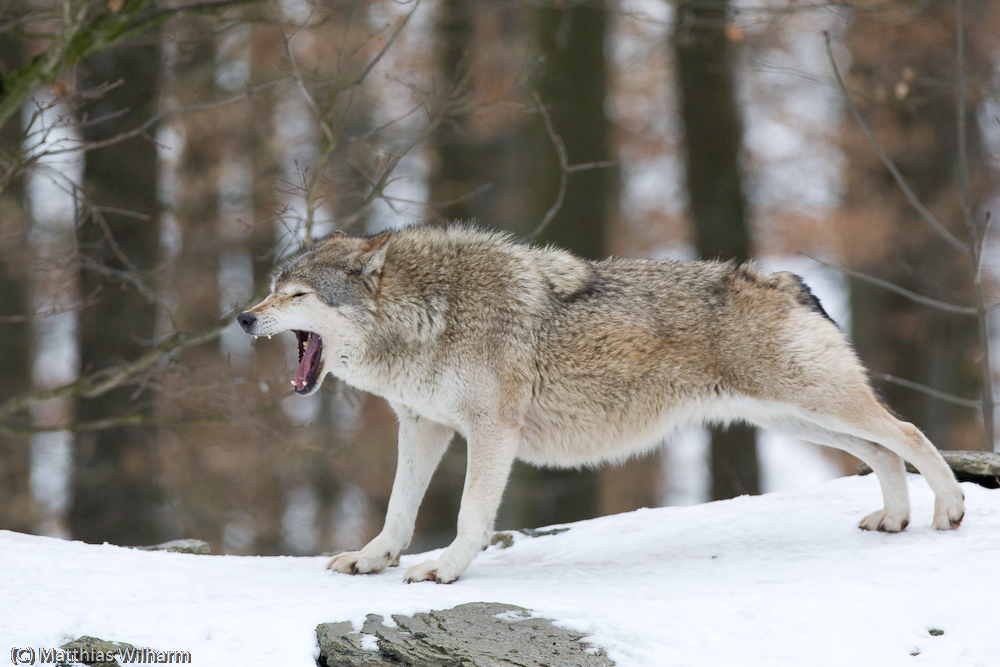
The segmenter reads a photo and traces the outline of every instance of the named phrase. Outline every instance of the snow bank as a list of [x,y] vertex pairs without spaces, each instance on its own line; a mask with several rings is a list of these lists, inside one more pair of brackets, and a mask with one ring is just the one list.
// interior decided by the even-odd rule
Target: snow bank
[[843,478],[811,488],[686,507],[650,509],[573,524],[567,533],[534,538],[517,535],[511,548],[490,547],[453,586],[401,583],[404,569],[434,554],[403,556],[402,566],[375,576],[353,577],[328,573],[323,558],[209,556],[132,550],[108,545],[90,545],[0,531],[0,648],[6,657],[14,647],[52,648],[84,634],[160,650],[190,651],[195,665],[253,665],[312,666],[318,651],[314,631],[317,623],[350,620],[359,629],[367,613],[389,615],[447,608],[469,601],[502,602],[526,607],[565,626],[586,632],[619,665],[907,665],[997,665],[1000,661],[996,606],[1000,603],[1000,492],[964,483],[968,511],[961,530],[946,533],[930,530],[933,496],[920,476],[909,476],[913,508],[910,527],[900,535],[859,532],[855,522],[882,504],[877,480],[870,476]]

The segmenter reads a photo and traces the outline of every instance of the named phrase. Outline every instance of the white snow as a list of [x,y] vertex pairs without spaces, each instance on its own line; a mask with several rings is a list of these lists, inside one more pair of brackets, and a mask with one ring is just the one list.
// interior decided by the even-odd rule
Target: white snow
[[492,547],[478,557],[459,581],[451,585],[403,584],[403,570],[433,554],[403,556],[402,565],[378,575],[353,577],[326,572],[324,558],[205,556],[143,551],[0,531],[0,652],[17,647],[51,648],[84,634],[160,650],[190,650],[195,665],[263,665],[312,666],[318,651],[314,630],[317,623],[350,620],[359,629],[367,614],[409,614],[477,600],[516,604],[584,632],[619,665],[790,665],[967,666],[1000,664],[997,606],[1000,601],[1000,492],[964,483],[968,512],[959,531],[941,532],[930,529],[933,497],[922,477],[909,477],[913,508],[910,527],[899,535],[861,532],[855,526],[860,517],[882,505],[876,478],[842,478],[809,488],[692,506],[650,509],[577,523],[560,535],[530,538],[517,534],[511,548]]

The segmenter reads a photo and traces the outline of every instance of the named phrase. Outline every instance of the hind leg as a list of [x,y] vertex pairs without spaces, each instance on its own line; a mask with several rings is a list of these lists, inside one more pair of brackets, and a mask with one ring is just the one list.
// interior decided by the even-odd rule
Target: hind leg
[[[951,470],[937,449],[916,427],[893,416],[877,399],[869,386],[865,385],[830,387],[831,393],[838,396],[838,401],[806,400],[807,396],[800,397],[798,409],[789,410],[797,417],[824,431],[850,436],[886,450],[892,454],[912,463],[921,473],[935,494],[935,508],[932,526],[940,531],[959,527],[964,515],[964,495]],[[860,455],[877,473],[884,488],[896,486],[899,475],[888,470],[899,466],[882,455],[875,455],[870,462]],[[870,521],[864,521],[862,527],[869,527],[878,518],[873,515]],[[860,452],[872,456],[872,450],[862,446]],[[881,465],[882,474],[876,466]]]
[[866,530],[875,530],[887,532],[900,532],[909,524],[909,505],[907,481],[903,459],[882,446],[857,438],[844,437],[850,438],[851,446],[841,448],[863,461],[872,469],[879,481],[884,496],[884,508],[868,515],[860,521],[859,528]]
[[897,419],[879,405],[882,415],[872,412],[862,415],[851,428],[857,428],[861,437],[880,444],[912,463],[921,473],[935,494],[935,507],[932,525],[934,529],[947,530],[958,528],[964,516],[964,495],[951,470],[939,452],[920,430],[911,424]]
[[780,435],[840,449],[864,461],[873,471],[880,482],[885,507],[864,517],[859,524],[860,529],[888,532],[900,532],[909,524],[909,497],[904,462],[899,456],[881,446],[860,438],[828,429],[797,417],[787,416],[760,420],[762,426]]

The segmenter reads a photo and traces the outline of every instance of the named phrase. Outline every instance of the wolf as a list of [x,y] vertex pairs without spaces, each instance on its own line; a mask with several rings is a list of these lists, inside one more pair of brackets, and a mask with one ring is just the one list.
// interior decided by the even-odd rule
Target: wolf
[[457,431],[466,438],[469,455],[455,538],[438,558],[408,568],[405,581],[454,582],[490,540],[496,514],[514,459],[542,466],[573,467],[620,461],[654,447],[674,430],[692,423],[746,421],[782,435],[845,450],[867,463],[878,476],[885,506],[860,520],[860,529],[901,532],[910,520],[904,458],[918,468],[935,494],[933,528],[957,529],[964,515],[964,494],[939,452],[916,427],[897,418],[879,399],[849,342],[802,280],[792,273],[763,273],[751,263],[625,259],[587,261],[562,250],[519,243],[508,236],[465,225],[417,226],[357,238],[338,232],[292,256],[275,270],[270,295],[237,318],[244,331],[256,337],[292,331],[298,340],[299,365],[291,382],[297,395],[313,394],[327,374],[386,399],[399,417],[398,464],[382,532],[360,550],[335,555],[328,568],[348,574],[381,572],[410,544],[419,505],[437,465]]

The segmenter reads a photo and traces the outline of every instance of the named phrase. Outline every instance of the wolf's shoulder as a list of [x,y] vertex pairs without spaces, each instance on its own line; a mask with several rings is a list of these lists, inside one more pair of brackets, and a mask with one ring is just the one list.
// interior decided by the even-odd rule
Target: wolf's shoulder
[[419,223],[397,229],[394,234],[397,244],[403,247],[439,252],[448,249],[456,249],[470,251],[485,249],[497,250],[517,244],[512,233],[485,229],[472,222],[452,222],[444,224]]
[[396,259],[412,264],[422,261],[433,263],[442,274],[458,273],[467,285],[486,282],[498,289],[516,287],[536,292],[550,290],[557,296],[570,294],[578,290],[591,276],[591,263],[565,250],[552,246],[539,246],[518,240],[510,233],[483,229],[471,223],[452,223],[445,225],[420,225],[404,228],[397,232],[394,247]]

